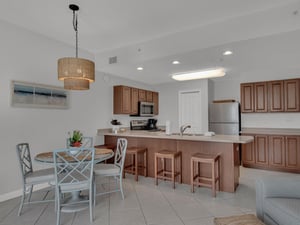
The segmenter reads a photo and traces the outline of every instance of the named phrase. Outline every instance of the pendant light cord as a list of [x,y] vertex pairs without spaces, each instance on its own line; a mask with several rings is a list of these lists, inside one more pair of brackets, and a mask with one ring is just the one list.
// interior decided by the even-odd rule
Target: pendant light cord
[[75,10],[73,10],[73,27],[75,31],[76,35],[76,58],[78,58],[78,27],[77,12],[76,14]]

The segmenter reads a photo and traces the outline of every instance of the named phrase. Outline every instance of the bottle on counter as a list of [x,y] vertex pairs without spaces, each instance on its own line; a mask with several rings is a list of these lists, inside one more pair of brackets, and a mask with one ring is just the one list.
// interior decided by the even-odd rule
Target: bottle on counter
[[169,120],[167,120],[166,123],[165,131],[166,135],[171,135],[171,124]]

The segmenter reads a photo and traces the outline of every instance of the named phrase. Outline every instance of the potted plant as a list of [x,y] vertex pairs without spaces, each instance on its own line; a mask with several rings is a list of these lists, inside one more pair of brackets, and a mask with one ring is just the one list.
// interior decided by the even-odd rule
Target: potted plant
[[72,134],[72,136],[70,132],[69,133],[70,138],[69,136],[69,138],[70,146],[75,147],[80,147],[81,145],[81,143],[83,135],[79,130],[74,130]]

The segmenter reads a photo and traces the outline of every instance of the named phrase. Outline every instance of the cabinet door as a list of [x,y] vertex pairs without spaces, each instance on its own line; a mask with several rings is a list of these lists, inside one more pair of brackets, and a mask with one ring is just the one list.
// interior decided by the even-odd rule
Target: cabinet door
[[144,102],[146,102],[146,90],[140,89],[139,90],[139,101]]
[[159,113],[159,96],[158,92],[153,92],[153,96],[154,110],[154,115],[158,115]]
[[268,164],[268,136],[266,135],[256,135],[255,138],[255,156],[256,164],[258,165],[267,166]]
[[[255,164],[255,148],[254,150],[255,143],[253,142],[245,144],[242,145],[242,163],[245,164],[253,164],[251,165]],[[250,134],[242,134],[248,136],[253,136]]]
[[299,86],[299,79],[293,79],[289,80],[284,80],[284,96],[285,108],[284,110],[288,112],[299,112],[300,110],[299,93],[300,95]]
[[146,101],[149,102],[153,102],[153,96],[152,91],[146,91]]
[[270,81],[272,82],[268,82],[268,87],[269,105],[269,111],[272,112],[283,112],[284,110],[284,86],[283,81]]
[[131,88],[131,114],[138,114],[138,99],[139,101],[138,95],[139,97],[138,89],[136,88]]
[[254,107],[253,103],[254,97],[253,87],[253,83],[245,83],[240,85],[241,103],[241,112],[244,113],[250,112],[254,112]]
[[131,88],[126,86],[114,86],[114,110],[113,108],[114,114],[130,114],[131,112]]
[[285,164],[286,168],[291,169],[295,169],[300,170],[300,137],[298,136],[286,136],[285,139]]
[[284,136],[278,136],[270,135],[269,138],[269,166],[271,167],[284,168],[285,166],[285,145]]
[[254,111],[257,112],[266,112],[268,111],[267,96],[267,83],[265,82],[257,82],[259,83],[254,83]]

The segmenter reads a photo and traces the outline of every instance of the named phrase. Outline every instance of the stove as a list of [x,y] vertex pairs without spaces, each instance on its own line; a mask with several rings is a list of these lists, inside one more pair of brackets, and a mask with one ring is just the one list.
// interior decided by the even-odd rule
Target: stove
[[133,130],[147,130],[147,126],[148,122],[147,120],[131,120],[130,123],[130,129]]
[[151,128],[149,126],[149,121],[147,120],[131,120],[130,123],[130,129],[133,130],[145,130],[153,132],[157,131],[161,131],[156,126]]

